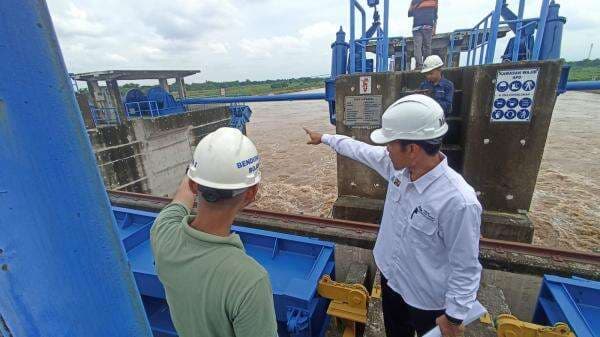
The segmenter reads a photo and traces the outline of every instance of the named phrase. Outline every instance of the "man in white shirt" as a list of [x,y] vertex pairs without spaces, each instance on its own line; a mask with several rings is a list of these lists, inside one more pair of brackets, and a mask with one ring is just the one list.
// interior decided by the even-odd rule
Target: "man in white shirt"
[[375,261],[382,274],[382,303],[387,337],[414,337],[414,332],[420,337],[438,324],[444,337],[463,336],[464,327],[462,323],[476,298],[482,268],[478,259],[481,216],[482,209],[474,190],[459,174],[449,167],[445,155],[439,152],[443,137],[448,130],[443,111],[439,104],[429,97],[422,95],[410,95],[399,100],[390,106],[382,116],[382,127],[371,134],[372,142],[386,146],[373,146],[345,136],[322,134],[305,129],[310,138],[309,144],[325,143],[339,154],[360,162],[376,171],[389,182],[381,225],[374,250]]

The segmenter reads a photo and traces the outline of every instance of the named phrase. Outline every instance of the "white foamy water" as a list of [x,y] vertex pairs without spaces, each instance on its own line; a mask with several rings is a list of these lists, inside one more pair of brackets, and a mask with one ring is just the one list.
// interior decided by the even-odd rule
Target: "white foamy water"
[[[600,174],[600,94],[569,92],[559,97],[553,118],[533,201],[530,215],[535,227],[534,244],[582,250],[600,250],[600,184],[597,180]],[[299,213],[330,217],[332,206],[337,197],[336,166],[336,156],[326,145],[314,146],[306,145],[307,138],[301,127],[305,126],[320,132],[335,133],[335,128],[329,124],[328,109],[326,101],[301,101],[295,102],[255,103],[250,105],[253,111],[251,122],[248,126],[248,135],[255,141],[261,155],[263,179],[260,196],[254,207],[276,211]]]

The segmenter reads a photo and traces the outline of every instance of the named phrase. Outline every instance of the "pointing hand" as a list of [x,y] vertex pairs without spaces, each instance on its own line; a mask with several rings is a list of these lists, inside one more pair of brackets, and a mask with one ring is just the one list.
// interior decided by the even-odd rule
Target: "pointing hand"
[[306,144],[315,145],[321,144],[321,140],[322,134],[317,132],[312,131],[308,129],[305,127],[303,127],[304,131],[306,132],[310,139]]

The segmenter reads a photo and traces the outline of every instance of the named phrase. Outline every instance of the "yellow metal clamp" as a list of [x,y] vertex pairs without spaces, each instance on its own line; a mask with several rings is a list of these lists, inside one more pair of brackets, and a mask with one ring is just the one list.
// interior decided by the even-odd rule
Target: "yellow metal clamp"
[[318,291],[319,295],[325,298],[332,300],[328,309],[327,314],[339,318],[361,323],[366,323],[367,319],[367,310],[369,294],[366,288],[360,284],[348,284],[337,282],[332,280],[329,275],[324,275],[319,282]]
[[497,333],[498,337],[576,337],[567,324],[562,323],[558,323],[553,327],[542,326],[518,320],[515,316],[504,314],[502,314],[497,317],[496,322]]

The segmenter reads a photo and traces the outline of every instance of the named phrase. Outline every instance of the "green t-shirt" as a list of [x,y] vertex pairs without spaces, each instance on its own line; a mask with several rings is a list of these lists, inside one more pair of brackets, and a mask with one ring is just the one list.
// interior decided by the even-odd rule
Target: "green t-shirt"
[[173,203],[162,209],[151,230],[151,242],[158,276],[165,288],[167,301],[173,322],[180,337],[222,337],[230,336],[243,337],[277,337],[277,329],[271,285],[265,269],[245,253],[243,245],[237,233],[226,237],[216,236],[196,230],[188,225],[194,218],[183,204]]

